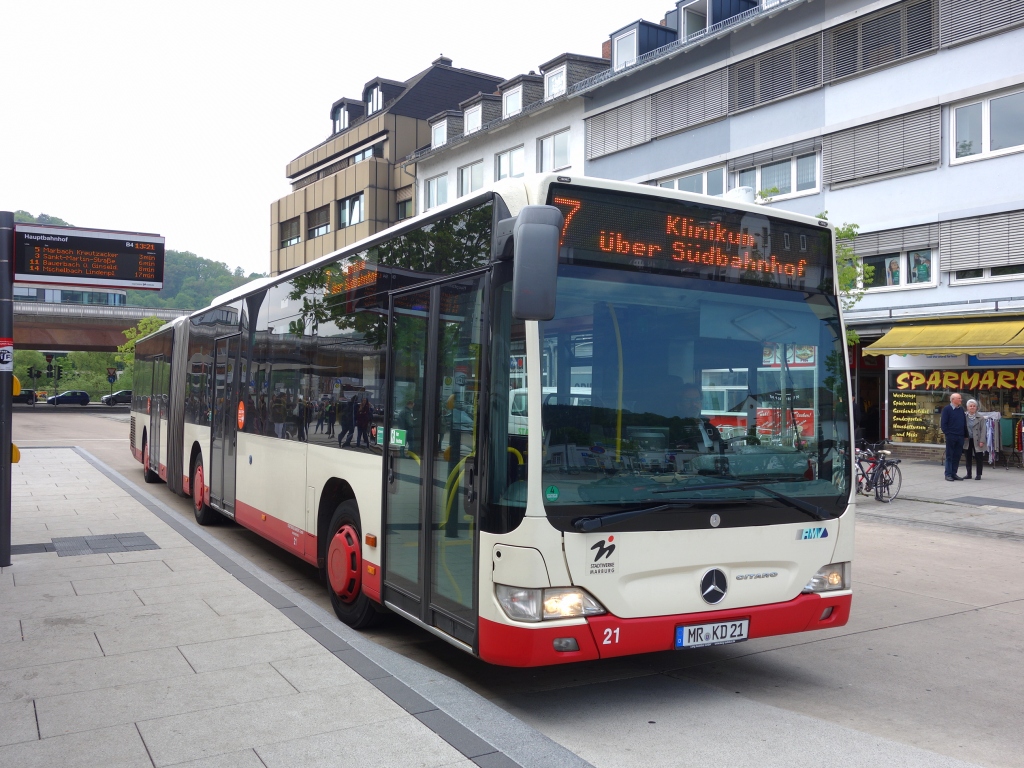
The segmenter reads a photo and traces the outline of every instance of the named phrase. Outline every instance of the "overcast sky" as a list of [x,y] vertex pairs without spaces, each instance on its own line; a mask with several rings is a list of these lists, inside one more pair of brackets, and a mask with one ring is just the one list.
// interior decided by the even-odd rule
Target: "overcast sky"
[[329,105],[342,96],[360,98],[363,84],[377,75],[405,81],[443,52],[455,65],[505,77],[529,70],[565,51],[600,56],[601,43],[613,31],[641,16],[657,22],[672,5],[670,0],[640,2],[521,0],[511,3],[451,1],[331,2],[101,2],[22,0],[4,3],[0,69],[6,76],[0,109],[0,209],[48,213],[80,226],[160,233],[169,247],[262,273],[269,270],[269,204],[290,191],[283,173],[287,162],[329,136]]

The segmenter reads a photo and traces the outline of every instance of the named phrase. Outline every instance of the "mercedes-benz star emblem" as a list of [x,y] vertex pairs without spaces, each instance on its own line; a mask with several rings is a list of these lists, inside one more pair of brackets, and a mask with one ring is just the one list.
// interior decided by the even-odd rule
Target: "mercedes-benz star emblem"
[[726,595],[728,586],[726,576],[720,569],[714,568],[706,572],[702,578],[700,587],[703,600],[709,604],[716,604],[722,601]]

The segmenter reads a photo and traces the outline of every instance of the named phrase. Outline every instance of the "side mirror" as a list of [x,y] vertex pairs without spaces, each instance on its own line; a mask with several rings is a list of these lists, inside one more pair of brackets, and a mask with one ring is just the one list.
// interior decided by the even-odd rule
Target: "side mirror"
[[564,218],[560,210],[552,206],[540,205],[530,205],[523,208],[516,218],[513,232],[514,244],[512,314],[516,320],[550,320],[555,316],[556,287],[559,245]]

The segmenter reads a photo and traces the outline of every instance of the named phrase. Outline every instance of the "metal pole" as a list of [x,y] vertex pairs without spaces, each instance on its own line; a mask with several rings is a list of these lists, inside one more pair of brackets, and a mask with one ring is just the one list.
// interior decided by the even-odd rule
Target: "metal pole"
[[0,567],[9,567],[11,563],[11,487],[12,403],[13,367],[13,261],[14,217],[12,212],[0,211]]

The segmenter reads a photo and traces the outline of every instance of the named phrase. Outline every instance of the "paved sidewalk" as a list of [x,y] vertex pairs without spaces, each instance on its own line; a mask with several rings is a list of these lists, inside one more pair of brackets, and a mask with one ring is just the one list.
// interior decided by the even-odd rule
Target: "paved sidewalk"
[[[159,502],[136,490],[83,452],[69,449],[26,449],[13,474],[13,542],[15,550],[12,567],[0,569],[0,765],[5,766],[291,766],[512,766],[524,764],[462,724],[350,643],[354,633],[309,612],[210,537],[160,512]],[[587,765],[523,724],[516,741],[551,765]],[[454,708],[473,708],[473,696],[445,688]]]
[[[981,480],[945,481],[943,465],[937,461],[905,458],[901,460],[902,487],[897,499],[889,505],[876,502],[874,498],[858,497],[858,513],[898,522],[914,522],[973,534],[1024,540],[1024,472],[1022,468],[984,465]],[[965,477],[966,469],[962,461],[959,475]]]

